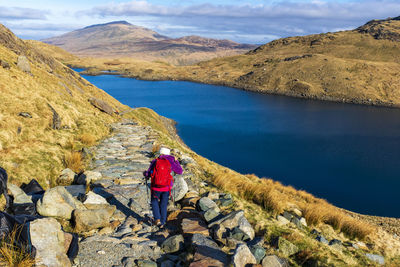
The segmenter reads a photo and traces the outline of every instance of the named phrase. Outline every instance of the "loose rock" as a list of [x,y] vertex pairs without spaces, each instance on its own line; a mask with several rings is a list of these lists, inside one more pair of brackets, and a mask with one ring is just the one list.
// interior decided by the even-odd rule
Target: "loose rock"
[[57,130],[59,130],[61,127],[61,119],[59,115],[53,107],[49,104],[48,105],[51,110],[53,114],[52,121],[52,129]]
[[184,248],[183,247],[184,243],[184,239],[182,235],[176,235],[170,237],[163,242],[161,246],[162,250],[166,253],[171,253],[179,251]]
[[273,255],[267,255],[262,261],[262,266],[265,267],[289,267],[289,265],[287,261],[278,257],[279,256]]
[[255,245],[250,247],[250,250],[254,256],[257,262],[257,264],[260,264],[262,260],[265,256],[266,254],[266,250],[262,247],[258,245]]
[[112,115],[114,113],[114,109],[107,103],[105,101],[92,97],[88,99],[88,100],[93,106],[106,113],[110,115]]
[[31,73],[31,69],[29,61],[26,56],[18,56],[17,67],[21,70],[25,72],[30,74]]
[[326,240],[326,238],[321,235],[318,235],[316,238],[316,240],[324,244],[329,244],[328,240]]
[[61,225],[53,218],[44,218],[42,219],[38,219],[30,223],[30,235],[32,244],[36,249],[36,264],[42,264],[46,266],[58,266],[62,267],[71,265],[69,260],[65,252],[64,246],[65,240],[64,234],[61,229]]
[[87,185],[91,183],[99,180],[102,178],[102,174],[100,172],[90,171],[85,171],[85,172],[79,175],[76,180],[76,183],[82,185]]
[[79,201],[73,198],[71,194],[62,186],[57,186],[46,191],[42,198],[37,203],[37,211],[40,215],[44,216],[53,217],[58,217],[70,220],[73,209],[77,209],[86,210],[85,206]]
[[32,203],[32,197],[27,195],[24,191],[17,186],[13,184],[9,183],[7,183],[7,187],[13,197],[13,203],[15,204],[19,204]]
[[28,118],[32,118],[32,115],[30,113],[26,112],[20,112],[18,115],[22,117]]
[[278,248],[281,253],[287,257],[288,257],[298,252],[299,251],[298,247],[293,244],[287,240],[281,237],[279,237],[278,242]]
[[103,197],[91,191],[86,194],[87,198],[86,199],[83,203],[86,207],[87,204],[103,204],[108,205],[108,204],[107,200]]
[[74,181],[76,173],[71,170],[72,169],[67,168],[62,171],[60,176],[57,179],[57,183],[60,185],[69,185]]
[[281,225],[285,225],[290,223],[290,221],[284,217],[280,215],[278,215],[277,218],[279,224]]
[[209,235],[209,231],[205,222],[198,218],[184,218],[182,221],[181,225],[182,231],[185,234],[202,234],[206,236],[207,236]]
[[249,264],[257,264],[257,260],[256,259],[249,249],[246,244],[240,244],[236,249],[232,260],[233,266],[238,267],[244,267],[248,265]]
[[198,201],[198,205],[201,211],[208,211],[210,209],[215,209],[213,210],[219,211],[219,209],[216,203],[209,198],[207,197],[203,197]]
[[183,177],[176,176],[174,179],[174,185],[172,191],[173,189],[174,199],[175,201],[179,201],[179,200],[183,199],[188,191],[188,186],[186,182]]
[[194,234],[192,238],[192,245],[195,251],[193,262],[189,265],[192,267],[201,266],[227,266],[229,262],[227,256],[218,246],[213,240],[204,236],[200,234]]
[[219,209],[212,208],[208,210],[204,213],[204,217],[207,222],[210,222],[211,221],[220,215]]
[[375,254],[365,253],[366,257],[372,261],[377,262],[377,263],[382,265],[385,264],[385,260],[383,256]]
[[116,208],[115,206],[109,206],[108,208],[102,209],[79,210],[74,210],[73,215],[73,221],[75,225],[75,231],[80,232],[87,232],[91,230],[100,228],[105,227],[109,225],[110,219],[114,212],[115,212]]

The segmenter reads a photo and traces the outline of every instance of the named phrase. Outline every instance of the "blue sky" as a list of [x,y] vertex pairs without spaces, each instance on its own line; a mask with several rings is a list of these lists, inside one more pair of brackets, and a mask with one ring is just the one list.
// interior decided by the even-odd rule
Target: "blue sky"
[[8,27],[20,37],[28,39],[41,39],[54,36],[93,24],[104,23],[117,20],[125,20],[133,24],[150,28],[164,35],[175,37],[180,37],[186,35],[198,35],[222,39],[231,39],[235,41],[260,44],[283,37],[349,29],[353,29],[372,19],[379,19],[400,16],[400,0],[351,0],[347,1],[319,0],[250,0],[246,1],[232,0],[211,1],[207,0],[176,0],[172,1],[152,0],[112,0],[73,0],[65,1],[35,0],[24,0],[6,1],[0,0],[0,22]]

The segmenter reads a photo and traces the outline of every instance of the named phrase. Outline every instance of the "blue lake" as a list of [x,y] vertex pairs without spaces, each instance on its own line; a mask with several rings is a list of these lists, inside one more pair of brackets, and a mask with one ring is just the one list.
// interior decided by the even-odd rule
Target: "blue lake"
[[394,109],[316,101],[247,92],[232,88],[177,81],[143,81],[110,75],[83,77],[123,103],[133,107],[150,107],[160,114],[176,120],[179,134],[188,146],[198,153],[218,163],[243,173],[253,173],[261,177],[269,177],[296,188],[305,190],[337,206],[361,213],[382,216],[400,217],[400,109]]

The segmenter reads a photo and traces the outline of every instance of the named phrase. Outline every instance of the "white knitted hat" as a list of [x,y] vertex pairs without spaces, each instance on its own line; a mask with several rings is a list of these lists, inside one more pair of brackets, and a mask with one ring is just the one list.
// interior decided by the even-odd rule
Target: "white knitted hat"
[[170,155],[170,149],[163,147],[162,147],[159,152],[160,152],[161,155]]

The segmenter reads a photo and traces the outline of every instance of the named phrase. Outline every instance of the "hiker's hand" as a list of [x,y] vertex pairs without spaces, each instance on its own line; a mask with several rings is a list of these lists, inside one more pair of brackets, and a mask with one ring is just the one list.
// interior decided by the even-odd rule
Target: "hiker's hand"
[[147,171],[143,171],[143,176],[147,179],[148,178]]

